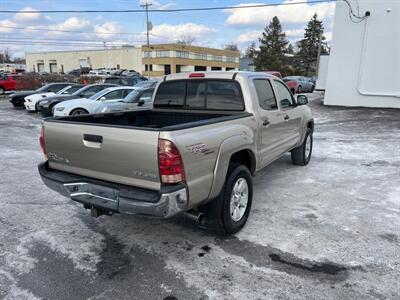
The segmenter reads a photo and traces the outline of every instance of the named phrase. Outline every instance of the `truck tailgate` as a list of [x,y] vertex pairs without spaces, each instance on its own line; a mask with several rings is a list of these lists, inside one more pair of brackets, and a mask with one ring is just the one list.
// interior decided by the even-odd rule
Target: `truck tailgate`
[[155,190],[160,188],[157,153],[159,132],[127,128],[89,125],[83,124],[49,122],[44,123],[45,142],[49,160],[49,167],[58,170],[117,183]]

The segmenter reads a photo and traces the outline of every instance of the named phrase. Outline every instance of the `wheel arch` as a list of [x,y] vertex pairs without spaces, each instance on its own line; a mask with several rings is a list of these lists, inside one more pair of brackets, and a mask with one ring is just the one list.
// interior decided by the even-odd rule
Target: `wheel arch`
[[221,145],[217,159],[214,169],[214,175],[213,182],[210,194],[208,199],[213,199],[219,195],[224,185],[229,165],[231,162],[235,162],[240,163],[246,166],[249,170],[252,175],[256,172],[257,166],[256,154],[256,149],[252,139],[246,135],[236,135],[224,141]]

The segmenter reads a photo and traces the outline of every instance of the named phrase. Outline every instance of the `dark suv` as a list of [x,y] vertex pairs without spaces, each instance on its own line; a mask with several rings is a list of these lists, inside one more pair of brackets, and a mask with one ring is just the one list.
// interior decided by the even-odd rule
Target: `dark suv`
[[121,85],[126,86],[134,86],[139,82],[147,80],[147,79],[141,76],[112,76],[104,79],[104,83],[109,83]]

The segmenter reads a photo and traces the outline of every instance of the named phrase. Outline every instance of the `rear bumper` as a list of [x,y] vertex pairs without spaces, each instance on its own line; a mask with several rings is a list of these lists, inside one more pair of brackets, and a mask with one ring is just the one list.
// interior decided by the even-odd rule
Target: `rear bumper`
[[185,185],[162,187],[160,191],[154,191],[123,185],[116,184],[95,179],[51,169],[50,169],[47,162],[39,164],[38,168],[42,179],[46,186],[69,198],[86,206],[93,207],[124,214],[136,214],[147,215],[164,218],[170,217],[186,210],[187,206],[187,191]]

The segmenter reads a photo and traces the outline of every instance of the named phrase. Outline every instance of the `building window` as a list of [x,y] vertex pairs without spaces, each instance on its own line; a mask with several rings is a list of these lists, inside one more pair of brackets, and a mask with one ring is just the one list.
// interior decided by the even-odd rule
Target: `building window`
[[194,69],[194,71],[207,71],[207,67],[205,66],[195,66]]
[[220,71],[223,69],[220,67],[211,67],[211,71]]
[[213,55],[212,60],[217,61],[222,61],[222,59],[223,61],[222,56],[217,55]]
[[156,51],[156,56],[159,57],[169,57],[169,51]]
[[226,67],[226,71],[230,71],[235,70],[235,68]]
[[194,53],[194,58],[200,60],[207,60],[207,54],[203,53]]
[[148,71],[153,71],[153,65],[152,64],[148,65],[146,63],[145,68],[146,73]]
[[143,55],[145,59],[146,58],[151,58],[152,56],[152,52],[150,51],[144,51]]
[[226,58],[226,62],[235,62],[236,60],[236,58],[231,56],[227,56]]
[[181,58],[189,58],[189,52],[185,51],[176,51],[176,57]]

